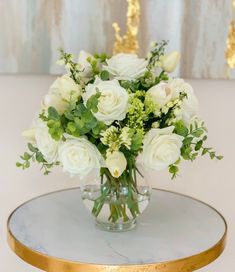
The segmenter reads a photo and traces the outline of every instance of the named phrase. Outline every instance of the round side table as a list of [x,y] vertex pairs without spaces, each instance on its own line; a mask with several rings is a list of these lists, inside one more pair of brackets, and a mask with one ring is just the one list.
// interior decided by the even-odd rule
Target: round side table
[[60,191],[38,197],[23,204],[12,213],[8,221],[8,241],[11,248],[16,254],[26,262],[40,269],[50,272],[138,272],[180,272],[193,271],[205,266],[217,258],[224,250],[227,230],[227,225],[221,214],[211,207],[204,203],[187,196],[163,190],[153,190],[150,204],[144,214],[140,217],[136,228],[128,232],[118,233],[105,232],[96,228],[93,218],[83,205],[80,195],[80,190],[78,188]]

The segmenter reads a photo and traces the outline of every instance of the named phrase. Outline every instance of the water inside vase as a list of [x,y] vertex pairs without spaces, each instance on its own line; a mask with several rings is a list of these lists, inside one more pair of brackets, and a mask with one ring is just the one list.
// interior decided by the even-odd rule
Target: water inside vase
[[[95,216],[98,221],[113,223],[110,217],[110,213],[111,209],[115,209],[115,207],[121,207],[121,209],[125,209],[125,218],[122,216],[118,217],[117,221],[114,223],[126,222],[134,219],[138,216],[143,213],[149,203],[150,199],[150,191],[148,186],[138,186],[138,192],[132,193],[132,202],[138,204],[138,213],[133,214],[133,212],[130,206],[128,196],[128,190],[126,187],[122,187],[118,195],[114,193],[109,194],[103,201],[99,213]],[[82,188],[82,198],[85,205],[90,212],[94,214],[93,211],[95,205],[97,201],[101,196],[101,187],[97,185],[87,185]]]

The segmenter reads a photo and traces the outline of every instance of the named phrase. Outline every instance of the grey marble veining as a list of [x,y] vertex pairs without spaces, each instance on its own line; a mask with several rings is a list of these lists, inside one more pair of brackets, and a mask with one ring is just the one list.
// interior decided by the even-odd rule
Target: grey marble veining
[[[62,47],[76,55],[82,49],[92,52],[112,52],[114,37],[114,32],[112,28],[112,21],[118,21],[124,33],[126,18],[126,0],[67,0],[0,0],[0,73],[29,73],[54,74],[61,73],[62,69],[55,63],[58,57],[57,48]],[[205,0],[201,1],[195,0],[140,0],[141,6],[141,21],[139,37],[140,47],[140,54],[144,55],[148,49],[151,41],[170,40],[169,51],[178,50],[182,53],[181,65],[175,73],[183,77],[194,78],[227,78],[226,64],[224,55],[229,22],[233,18],[232,7],[232,0]],[[231,77],[235,79],[235,73],[231,72]]]
[[153,263],[172,260],[187,257],[201,252],[208,249],[217,243],[222,237],[225,231],[225,223],[219,214],[208,206],[202,203],[187,197],[163,191],[153,190],[153,193],[150,204],[143,216],[139,218],[137,228],[131,231],[123,233],[111,233],[99,230],[95,226],[93,218],[85,208],[81,200],[79,189],[72,189],[46,195],[28,202],[17,209],[13,214],[9,222],[10,229],[12,233],[21,243],[30,248],[45,254],[56,257],[79,262],[113,265],[130,264]]

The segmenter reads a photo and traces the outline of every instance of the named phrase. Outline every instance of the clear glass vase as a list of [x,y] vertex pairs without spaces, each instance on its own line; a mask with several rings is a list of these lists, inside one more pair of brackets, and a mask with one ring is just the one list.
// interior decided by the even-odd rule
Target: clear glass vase
[[140,167],[135,166],[130,170],[125,170],[119,178],[114,178],[107,168],[102,168],[100,178],[96,175],[90,176],[82,182],[81,191],[83,201],[85,205],[95,218],[96,222],[98,228],[109,231],[125,231],[133,229],[136,225],[136,218],[143,213],[150,201],[151,189],[145,176],[145,171]]

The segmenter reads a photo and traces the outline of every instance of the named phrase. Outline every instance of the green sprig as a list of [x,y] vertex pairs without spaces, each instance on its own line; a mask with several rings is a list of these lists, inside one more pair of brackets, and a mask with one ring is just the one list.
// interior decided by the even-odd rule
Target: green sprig
[[40,152],[38,148],[34,146],[30,143],[28,143],[28,148],[30,152],[24,152],[24,154],[20,156],[22,162],[16,162],[16,166],[23,169],[24,170],[30,167],[32,161],[33,162],[38,162],[41,166],[41,170],[42,170],[44,175],[48,175],[50,172],[50,170],[53,166],[58,165],[59,165],[59,162],[52,163],[48,163],[44,158],[43,154]]

